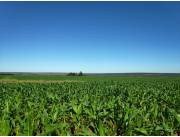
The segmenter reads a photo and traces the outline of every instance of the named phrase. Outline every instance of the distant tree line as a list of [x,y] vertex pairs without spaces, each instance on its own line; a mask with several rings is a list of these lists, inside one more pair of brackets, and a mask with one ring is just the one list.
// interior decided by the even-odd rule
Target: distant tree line
[[81,71],[78,73],[71,72],[66,75],[68,76],[83,76],[84,75],[82,71]]

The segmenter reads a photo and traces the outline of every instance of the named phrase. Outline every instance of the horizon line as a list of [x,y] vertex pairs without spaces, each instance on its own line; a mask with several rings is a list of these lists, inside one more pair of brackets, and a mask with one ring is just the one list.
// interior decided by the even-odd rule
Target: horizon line
[[[83,72],[85,74],[131,74],[135,73],[138,74],[136,73],[145,74],[180,74],[180,72],[85,72],[81,71],[81,72]],[[76,72],[75,71],[63,72],[37,72],[39,71],[33,72],[27,72],[29,71],[25,72],[17,71],[18,72],[14,71],[16,72],[0,72],[1,73],[62,73],[60,74],[65,73],[79,73],[80,71]]]

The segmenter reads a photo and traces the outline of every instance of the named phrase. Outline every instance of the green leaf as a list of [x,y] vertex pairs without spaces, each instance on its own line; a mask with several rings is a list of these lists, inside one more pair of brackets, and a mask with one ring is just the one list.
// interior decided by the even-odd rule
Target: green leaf
[[180,114],[177,114],[176,117],[177,121],[180,123]]
[[148,133],[146,129],[144,128],[135,128],[135,130],[145,135],[148,135]]
[[157,126],[156,127],[155,129],[156,131],[163,130],[163,127]]
[[11,130],[11,129],[9,125],[9,121],[7,120],[2,120],[4,121],[0,121],[0,135],[3,136],[8,136]]

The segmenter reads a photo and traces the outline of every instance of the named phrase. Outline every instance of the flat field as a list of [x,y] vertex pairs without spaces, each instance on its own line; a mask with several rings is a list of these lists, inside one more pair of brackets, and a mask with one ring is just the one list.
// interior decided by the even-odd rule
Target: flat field
[[138,76],[134,77],[130,76],[74,76],[30,75],[0,75],[0,135],[51,135],[110,135],[132,135],[180,135],[180,76]]

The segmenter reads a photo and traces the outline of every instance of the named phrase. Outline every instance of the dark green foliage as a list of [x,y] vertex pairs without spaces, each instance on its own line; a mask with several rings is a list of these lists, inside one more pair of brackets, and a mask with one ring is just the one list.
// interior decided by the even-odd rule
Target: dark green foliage
[[83,82],[79,81],[80,82],[48,83],[10,83],[0,82],[0,135],[46,135],[44,136],[67,135],[115,135],[174,135],[179,134],[180,128],[180,78],[103,78],[83,77]]
[[83,72],[81,70],[78,75],[81,76],[83,76]]
[[76,73],[71,72],[66,75],[68,76],[78,76],[78,74]]
[[83,76],[83,74],[81,70],[79,73],[77,73],[71,72],[66,75],[68,76]]

